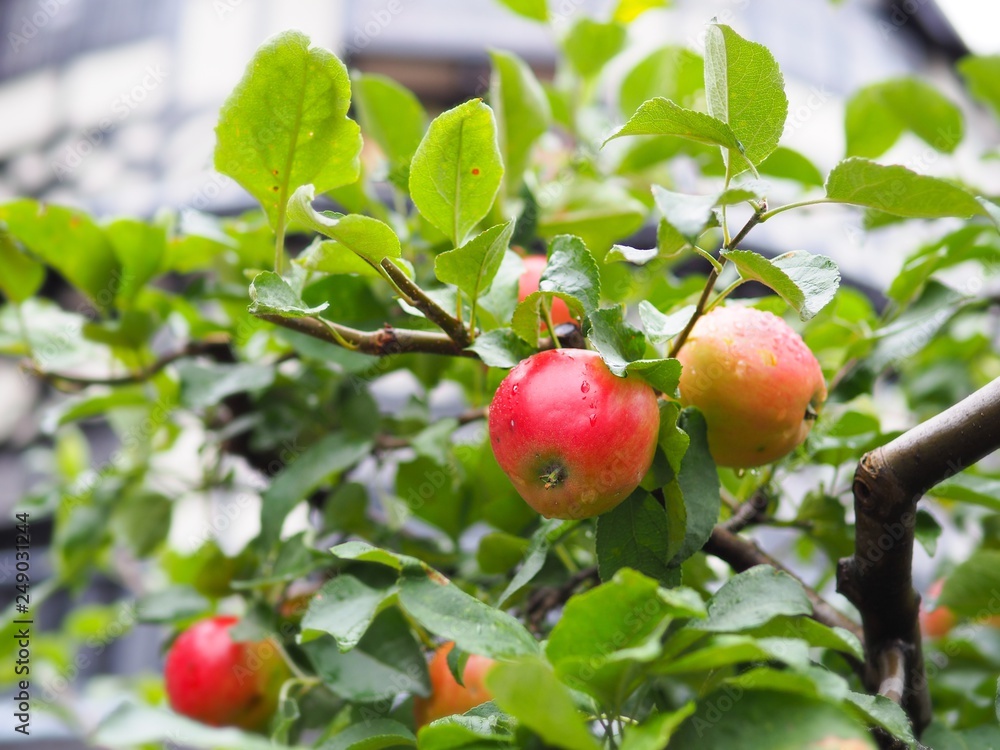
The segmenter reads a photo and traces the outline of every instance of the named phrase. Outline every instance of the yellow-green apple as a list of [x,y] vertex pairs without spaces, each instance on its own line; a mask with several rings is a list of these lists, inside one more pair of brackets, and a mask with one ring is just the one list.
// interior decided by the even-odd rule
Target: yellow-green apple
[[699,318],[677,356],[683,366],[679,388],[681,404],[697,406],[706,418],[710,452],[718,465],[736,468],[748,468],[764,465],[785,456],[804,441],[828,392],[819,363],[799,335],[785,321],[769,312],[743,307],[720,307]]

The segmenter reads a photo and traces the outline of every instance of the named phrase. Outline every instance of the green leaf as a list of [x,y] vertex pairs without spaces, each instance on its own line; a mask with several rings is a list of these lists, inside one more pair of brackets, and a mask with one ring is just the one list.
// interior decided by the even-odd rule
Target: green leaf
[[455,247],[462,245],[470,233],[491,208],[502,179],[504,168],[497,141],[497,128],[493,111],[478,98],[445,112],[434,119],[412,159],[409,181],[410,194],[420,213],[447,236]]
[[658,185],[652,185],[652,191],[656,205],[666,222],[691,244],[695,244],[699,236],[710,226],[719,226],[715,208],[725,205],[734,205],[760,196],[756,190],[744,188],[732,188],[707,195],[690,195],[669,191]]
[[939,152],[952,153],[963,138],[963,117],[960,109],[931,85],[917,78],[899,78],[870,85],[855,92],[847,102],[845,111],[846,151],[847,156],[878,157],[892,147],[904,131],[909,131]]
[[163,259],[166,254],[167,244],[166,233],[163,227],[149,224],[134,219],[119,219],[106,225],[104,230],[122,267],[122,275],[121,282],[115,297],[120,305],[129,305],[143,289],[147,282],[160,272]]
[[661,750],[667,746],[671,738],[681,723],[695,711],[695,703],[689,702],[676,711],[669,712],[655,713],[641,724],[628,727],[625,731],[624,739],[619,750]]
[[635,113],[644,103],[657,97],[679,103],[690,111],[698,93],[704,89],[704,66],[702,58],[697,54],[685,48],[677,46],[665,46],[654,51],[637,63],[623,79],[619,93],[619,109],[622,115],[628,117]]
[[279,537],[283,523],[289,512],[300,502],[307,500],[310,494],[331,477],[349,468],[370,453],[372,445],[370,441],[356,437],[345,431],[330,432],[300,453],[291,450],[285,458],[285,465],[262,496],[261,529],[257,542],[260,550],[270,550]]
[[[393,230],[385,223],[376,219],[358,214],[342,215],[332,215],[315,211],[311,204],[315,196],[315,188],[312,184],[299,187],[288,202],[288,218],[328,237],[363,260],[376,269],[383,258],[398,258],[402,255],[399,239]],[[357,272],[355,268],[347,267],[344,272]],[[328,262],[336,261],[336,254],[331,256]],[[335,251],[343,253],[339,247]]]
[[329,51],[311,46],[308,36],[296,31],[286,31],[264,42],[248,65],[242,79],[222,107],[216,131],[215,169],[234,179],[261,203],[273,228],[282,227],[289,197],[299,187],[311,183],[319,194],[353,182],[359,177],[362,142],[359,126],[347,117],[351,95],[348,71],[342,62]]
[[604,143],[620,137],[640,135],[651,135],[674,136],[705,144],[718,146],[741,155],[741,145],[731,127],[724,122],[703,113],[683,108],[668,99],[657,97],[644,102],[624,125],[607,138]]
[[0,290],[11,302],[20,303],[34,295],[42,285],[45,277],[44,266],[26,254],[10,234],[0,227]]
[[873,208],[894,215],[911,218],[937,218],[953,216],[963,218],[988,214],[970,193],[944,180],[917,174],[902,166],[883,166],[865,159],[853,157],[839,163],[828,176],[826,186],[827,198],[832,201]]
[[599,745],[586,726],[583,715],[576,709],[569,691],[559,682],[549,666],[540,660],[533,659],[518,662],[497,664],[486,676],[486,685],[494,697],[494,702],[529,729],[537,734],[549,745],[567,750],[599,750]]
[[[109,310],[123,282],[121,265],[106,234],[83,212],[59,206],[43,204],[29,198],[0,205],[0,226],[5,225],[10,234],[42,261],[56,270],[71,284],[79,289],[102,311]],[[22,263],[22,273],[27,273],[29,281],[33,272],[24,268]]]
[[677,423],[680,429],[689,436],[690,442],[681,460],[677,481],[683,500],[685,533],[681,548],[672,562],[678,564],[689,558],[704,546],[718,520],[721,504],[719,480],[717,470],[708,449],[707,428],[703,415],[693,407],[682,410]]
[[544,519],[532,536],[521,565],[499,598],[498,606],[503,607],[507,605],[511,597],[517,593],[541,571],[553,542],[558,539],[577,526],[580,522],[555,519]]
[[778,65],[770,51],[762,45],[743,39],[730,26],[712,23],[708,27],[705,40],[705,84],[708,114],[729,125],[742,146],[745,157],[754,165],[758,164],[774,151],[782,134],[788,109],[788,102],[784,92],[784,81]]
[[352,560],[386,566],[398,571],[408,568],[413,568],[419,570],[430,570],[422,561],[414,557],[393,552],[375,547],[366,542],[358,541],[352,541],[343,543],[331,548],[330,552],[336,557],[346,560]]
[[180,375],[180,402],[191,409],[205,409],[215,407],[228,396],[247,391],[260,391],[270,386],[274,382],[275,370],[270,366],[245,363],[229,364],[205,363],[189,359],[180,362],[176,365]]
[[399,582],[399,602],[409,616],[433,633],[456,643],[457,647],[467,652],[497,658],[507,658],[538,653],[538,644],[521,623],[506,613],[491,607],[461,590],[438,574],[422,574],[412,571],[403,575]]
[[578,236],[599,259],[613,243],[629,236],[644,224],[648,211],[647,207],[620,184],[610,179],[597,180],[580,175],[566,184],[564,188],[543,203],[538,226],[538,234],[546,239],[568,234]]
[[772,289],[795,310],[803,321],[811,319],[833,299],[840,284],[840,274],[836,262],[825,256],[812,254],[805,251],[792,251],[770,259],[752,251],[732,250],[720,253],[736,266],[742,278],[757,281]]
[[152,623],[171,623],[200,615],[210,609],[210,602],[191,586],[178,585],[142,595],[137,600],[135,605],[136,617],[139,622]]
[[726,684],[745,690],[784,692],[815,698],[823,699],[829,702],[839,702],[845,700],[850,692],[847,681],[839,675],[824,668],[810,664],[806,667],[795,670],[760,667],[751,668],[725,680]]
[[167,537],[170,529],[173,505],[170,499],[164,495],[149,491],[141,491],[121,497],[114,508],[111,521],[117,539],[139,559],[147,558]]
[[256,276],[250,286],[249,292],[252,303],[249,310],[252,314],[267,314],[278,315],[282,317],[303,317],[314,316],[326,309],[330,305],[325,302],[315,307],[309,307],[280,275],[266,270]]
[[625,245],[615,244],[609,251],[605,257],[605,262],[626,262],[641,266],[657,258],[659,254],[659,248],[654,248],[646,249],[629,247]]
[[355,648],[343,653],[332,638],[325,637],[303,644],[302,648],[323,684],[336,695],[350,701],[371,703],[381,701],[391,702],[396,694],[411,693],[426,696],[431,693],[425,657],[407,621],[396,608],[389,608],[377,616]]
[[959,61],[957,67],[962,76],[965,80],[970,92],[977,98],[992,107],[996,115],[1000,117],[1000,55],[986,56],[974,56],[970,55]]
[[381,278],[381,273],[367,261],[339,242],[316,237],[313,241],[293,262],[305,269],[333,275],[355,275],[371,278]]
[[796,638],[803,640],[812,647],[831,649],[854,656],[860,661],[864,660],[863,646],[856,636],[844,629],[828,627],[808,617],[798,616],[780,615],[761,626],[751,629],[749,634],[759,638],[773,637]]
[[914,531],[915,538],[922,546],[929,556],[933,556],[936,552],[938,540],[943,530],[940,525],[930,513],[923,509],[919,509],[916,515]]
[[544,299],[550,301],[557,296],[565,301],[575,316],[595,310],[600,300],[600,274],[596,262],[585,244],[578,236],[561,235],[554,238],[550,244],[547,265],[540,278],[538,291],[532,293],[521,302],[515,310],[512,322],[512,329],[530,344],[537,347],[539,326],[541,319],[541,304]]
[[509,730],[499,722],[495,716],[480,716],[467,714],[443,717],[420,729],[418,736],[418,745],[421,750],[452,750],[460,748],[487,750],[502,747],[509,747],[513,738]]
[[807,644],[797,639],[777,638],[766,638],[758,639],[740,635],[719,635],[699,644],[697,648],[679,657],[672,657],[661,660],[654,669],[657,674],[670,675],[704,672],[742,664],[772,661],[803,669],[809,664],[809,652]]
[[287,750],[288,746],[274,742],[257,734],[246,732],[233,728],[216,728],[163,709],[124,703],[116,708],[101,721],[90,741],[103,747],[116,748],[134,748],[140,746],[168,746],[172,744],[192,748],[202,748],[209,750]]
[[488,290],[499,269],[509,245],[514,228],[514,220],[487,229],[473,238],[461,247],[438,255],[435,260],[435,273],[441,282],[455,285],[474,302]]
[[426,130],[428,119],[427,114],[419,100],[410,90],[388,77],[377,74],[357,72],[353,76],[353,99],[364,133],[375,141],[386,155],[392,169],[407,168]]
[[622,306],[592,311],[588,317],[589,321],[588,338],[612,373],[622,378],[636,374],[662,393],[673,394],[679,382],[681,369],[680,363],[675,359],[643,359],[646,349],[645,338],[642,333],[624,321]]
[[639,313],[647,338],[656,345],[662,345],[671,340],[685,328],[695,310],[695,305],[686,305],[669,314],[664,314],[657,309],[647,300],[640,300],[638,307]]
[[960,565],[947,577],[938,600],[938,606],[946,606],[961,618],[985,618],[994,613],[1000,605],[996,591],[1000,588],[1000,550],[980,549]]
[[562,49],[568,61],[575,71],[583,78],[591,78],[600,73],[604,66],[622,50],[626,40],[626,29],[624,25],[615,21],[605,23],[580,15],[561,42]]
[[680,566],[668,566],[671,555],[669,548],[670,529],[668,518],[662,506],[646,491],[639,489],[632,493],[626,500],[610,511],[597,517],[596,550],[601,580],[608,581],[622,568],[631,568],[658,581],[665,586],[671,587],[680,584]]
[[373,587],[348,574],[341,574],[328,581],[311,597],[308,608],[301,622],[301,642],[308,642],[326,634],[332,637],[341,651],[348,651],[356,646],[376,616],[395,592],[395,586]]
[[935,497],[979,505],[1000,513],[1000,478],[983,476],[962,472],[950,478],[930,489],[927,493]]
[[[802,750],[806,748],[850,748],[854,750],[873,750],[877,747],[864,726],[845,710],[824,700],[781,692],[754,691],[743,694],[734,692],[734,687],[724,687],[700,701],[696,712],[684,722],[672,739],[671,746],[704,750]],[[732,705],[719,721],[719,705]]]
[[778,616],[812,615],[812,607],[801,583],[786,573],[777,571],[771,566],[762,564],[736,575],[724,584],[708,602],[708,618],[693,625],[697,629],[713,632],[740,632],[764,625]]
[[500,0],[498,1],[514,12],[529,19],[541,22],[547,22],[549,18],[546,0]]
[[655,9],[666,8],[672,4],[672,0],[619,0],[612,16],[612,20],[622,23],[627,24],[632,22],[646,11]]
[[554,666],[557,676],[570,687],[592,695],[605,705],[613,705],[618,698],[629,695],[643,681],[644,673],[641,665],[655,660],[661,653],[660,639],[671,618],[671,611],[658,596],[658,583],[632,570],[622,569],[608,582],[569,599],[558,622],[550,633],[545,655]]
[[533,144],[548,128],[551,121],[551,112],[547,96],[531,69],[523,60],[511,53],[494,50],[490,52],[493,69],[490,88],[490,102],[497,118],[498,140],[505,169],[505,188],[507,196],[515,196],[519,193]]
[[848,704],[853,706],[862,717],[871,723],[883,728],[912,748],[916,746],[916,741],[909,718],[901,706],[884,696],[880,695],[871,695],[849,691],[847,698]]
[[468,349],[476,353],[487,366],[508,369],[516,366],[519,362],[535,353],[535,349],[511,329],[503,328],[480,334]]
[[404,725],[394,720],[385,718],[367,718],[363,722],[351,725],[319,746],[319,750],[381,750],[387,748],[416,747],[416,739],[411,731]]
[[769,156],[758,165],[758,170],[760,174],[796,181],[807,187],[822,187],[824,183],[823,176],[817,167],[806,157],[798,152],[786,147],[778,146]]

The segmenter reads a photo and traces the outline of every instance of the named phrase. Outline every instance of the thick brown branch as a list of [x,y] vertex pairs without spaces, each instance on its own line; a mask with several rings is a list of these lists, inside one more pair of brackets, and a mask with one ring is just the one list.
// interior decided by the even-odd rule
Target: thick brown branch
[[861,458],[853,484],[856,520],[854,556],[841,560],[838,570],[838,590],[850,599],[860,611],[865,633],[868,689],[875,691],[881,687],[888,651],[902,649],[906,667],[901,702],[919,734],[931,720],[931,707],[923,660],[918,619],[919,596],[913,589],[911,574],[917,502],[928,489],[972,464],[1000,447],[1000,379],[996,380],[956,405]]
[[752,541],[733,533],[720,524],[713,531],[704,551],[723,560],[738,573],[761,564],[769,565],[792,576],[801,582],[813,607],[813,619],[827,626],[843,628],[863,640],[861,627],[826,601],[820,594],[811,588],[779,562],[758,548]]
[[388,258],[384,258],[381,262],[381,266],[410,304],[415,307],[440,328],[458,345],[463,349],[471,343],[471,337],[469,332],[462,322],[444,310],[435,302],[396,265]]

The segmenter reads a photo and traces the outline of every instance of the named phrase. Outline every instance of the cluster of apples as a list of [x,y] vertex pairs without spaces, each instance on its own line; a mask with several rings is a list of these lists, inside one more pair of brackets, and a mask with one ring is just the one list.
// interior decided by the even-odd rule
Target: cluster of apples
[[[277,707],[281,686],[292,675],[275,641],[235,641],[230,632],[239,619],[231,616],[216,616],[199,621],[180,634],[167,654],[165,665],[165,687],[169,703],[176,712],[211,726],[232,726],[258,732],[266,729]],[[414,698],[414,717],[417,728],[448,715],[464,713],[492,698],[484,683],[485,676],[494,661],[484,656],[470,655],[464,667],[462,685],[456,681],[448,666],[447,657],[454,644],[449,641],[436,650],[429,663],[430,696]]]
[[[526,503],[546,517],[569,519],[589,518],[614,508],[636,488],[653,461],[659,433],[659,410],[655,391],[641,379],[616,377],[594,351],[556,348],[536,354],[519,363],[500,384],[489,409],[490,438],[496,459]],[[778,316],[749,307],[720,307],[699,318],[678,355],[683,368],[679,388],[680,404],[700,408],[706,419],[710,452],[718,466],[750,468],[776,461],[803,442],[827,393],[820,365],[800,336]],[[530,255],[519,289],[521,300],[537,288],[546,259]],[[564,304],[559,311],[560,318],[570,313]]]
[[[535,354],[515,366],[499,386],[489,409],[489,435],[496,459],[523,499],[543,516],[568,519],[590,518],[613,509],[637,487],[653,461],[659,435],[659,409],[657,392],[641,379],[615,376],[596,352],[580,349],[552,349]],[[680,404],[697,406],[705,416],[710,450],[717,465],[738,468],[761,466],[787,454],[804,441],[827,391],[818,362],[799,335],[777,316],[748,307],[717,307],[698,320],[678,356],[683,368],[679,388]],[[218,616],[195,623],[175,640],[165,663],[166,692],[175,711],[210,725],[263,730],[276,709],[281,684],[291,675],[282,653],[274,641],[235,642],[229,633],[237,618]],[[474,654],[466,662],[461,685],[454,679],[446,661],[453,644],[447,643],[436,650],[429,663],[431,696],[414,700],[415,723],[419,727],[444,716],[464,712],[491,698],[483,680],[493,661]],[[543,256],[528,256],[520,282],[519,299],[536,290],[547,261]],[[575,321],[565,303],[556,299],[550,312],[556,325]]]

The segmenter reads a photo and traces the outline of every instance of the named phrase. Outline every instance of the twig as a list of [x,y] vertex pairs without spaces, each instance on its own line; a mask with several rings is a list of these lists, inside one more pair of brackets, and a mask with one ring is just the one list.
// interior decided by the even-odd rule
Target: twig
[[[404,437],[388,434],[380,434],[375,439],[375,446],[376,450],[393,450],[405,448],[411,446],[411,438]],[[483,408],[478,409],[469,409],[454,418],[460,426],[474,422],[486,418],[487,414],[487,410]]]
[[745,501],[737,507],[732,516],[720,525],[725,530],[735,534],[752,524],[763,518],[771,499],[767,492],[761,488],[756,491]]
[[574,574],[562,585],[555,587],[545,587],[537,589],[531,593],[524,607],[524,614],[535,631],[539,631],[544,620],[548,613],[565,603],[574,593],[578,587],[587,582],[599,582],[599,576],[597,566],[592,566],[580,570]]
[[[386,356],[394,354],[419,352],[440,355],[479,358],[474,352],[463,348],[446,334],[430,331],[396,328],[388,324],[376,331],[363,331],[327,321],[321,322],[313,318],[292,318],[269,314],[257,313],[256,317],[274,324],[318,339],[343,348],[343,341],[347,342],[351,350],[374,356]],[[579,328],[567,324],[558,327],[559,340],[563,348],[583,348],[584,343]],[[537,349],[544,350],[555,348],[551,338],[541,338]]]
[[338,346],[342,346],[330,329],[334,329],[341,338],[349,343],[354,351],[375,356],[412,352],[422,352],[442,355],[475,357],[474,352],[466,351],[448,336],[442,333],[395,328],[387,324],[377,331],[362,331],[335,323],[324,323],[312,318],[289,318],[271,314],[257,314],[259,318],[285,328],[302,333]]
[[792,576],[802,584],[814,610],[812,618],[827,626],[843,628],[863,640],[863,634],[860,626],[823,599],[821,595],[801,581],[801,579],[776,560],[758,548],[752,541],[731,532],[719,524],[713,531],[704,551],[723,560],[738,573],[761,564],[769,565]]
[[856,519],[854,556],[839,561],[837,579],[838,589],[857,607],[862,617],[866,647],[866,686],[872,691],[880,689],[885,651],[902,647],[907,658],[901,704],[919,734],[931,720],[931,706],[923,659],[918,614],[920,597],[913,588],[911,575],[917,502],[927,490],[1000,448],[1000,378],[938,415],[863,456],[856,471],[853,488]]
[[419,310],[430,320],[445,332],[462,350],[472,342],[469,331],[461,321],[447,312],[436,303],[397,266],[388,258],[384,258],[380,264],[383,269],[411,305]]
[[225,334],[196,341],[190,342],[180,349],[162,356],[150,365],[123,376],[111,376],[97,377],[55,372],[43,370],[30,360],[26,360],[21,363],[22,370],[58,388],[63,384],[75,386],[72,390],[78,391],[89,385],[101,385],[114,386],[134,384],[145,382],[174,362],[186,357],[212,353],[221,347],[228,348],[230,339]]
[[[673,341],[668,356],[674,358],[683,346],[696,323],[703,313],[725,261],[723,263],[713,267],[708,276],[695,310],[685,327]],[[766,201],[750,218],[739,232],[729,241],[724,245],[723,249],[728,250],[736,247],[761,220],[761,216],[766,210]]]

